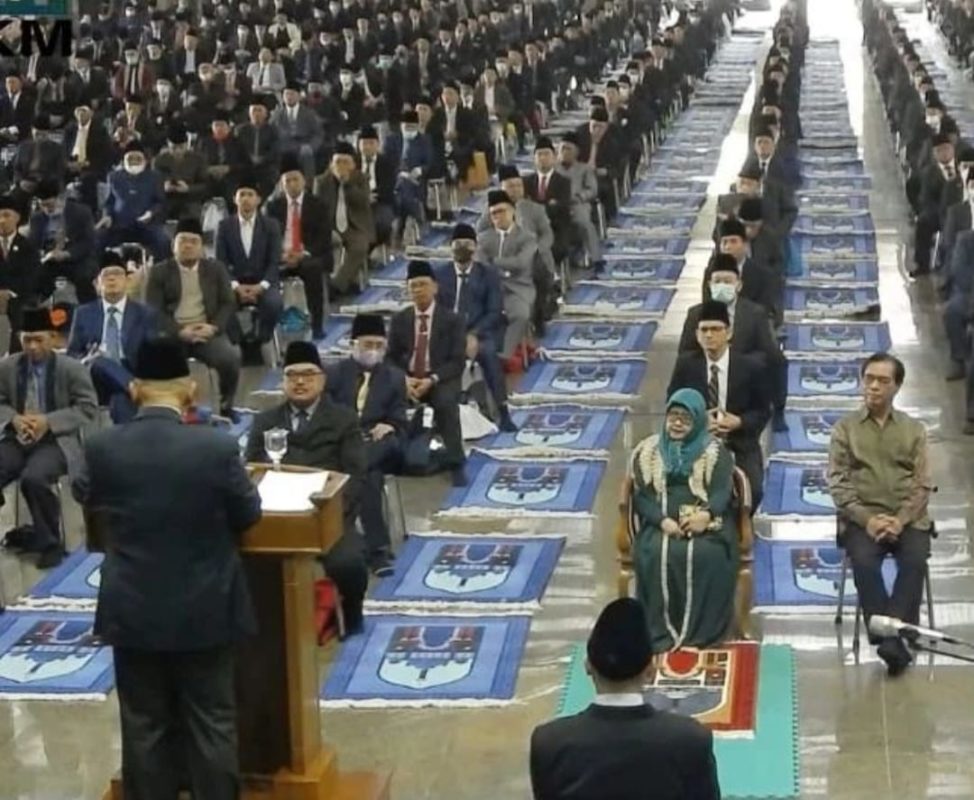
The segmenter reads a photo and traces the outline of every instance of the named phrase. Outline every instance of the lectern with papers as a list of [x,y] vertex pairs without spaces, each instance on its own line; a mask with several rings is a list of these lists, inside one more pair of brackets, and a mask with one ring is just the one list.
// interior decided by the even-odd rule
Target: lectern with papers
[[[238,703],[240,754],[245,800],[388,800],[389,776],[369,772],[339,773],[335,749],[322,742],[322,723],[318,702],[319,677],[314,610],[315,558],[329,550],[343,533],[342,494],[348,476],[332,472],[319,474],[323,482],[307,503],[299,497],[296,504],[266,507],[261,521],[244,536],[243,548],[250,589],[258,617],[259,635],[241,646],[238,661]],[[278,497],[286,478],[281,473],[292,473],[304,492],[311,469],[284,467],[270,476],[277,484],[271,494]],[[261,463],[248,466],[252,478],[259,483],[271,468]],[[105,800],[123,800],[121,782],[115,780]],[[300,507],[304,510],[274,511],[275,507]],[[271,495],[262,494],[265,506]]]

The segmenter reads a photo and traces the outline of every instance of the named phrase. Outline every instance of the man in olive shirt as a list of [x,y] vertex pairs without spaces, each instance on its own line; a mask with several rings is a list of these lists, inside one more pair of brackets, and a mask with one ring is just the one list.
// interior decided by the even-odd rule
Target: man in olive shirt
[[[865,406],[841,419],[832,431],[829,456],[829,486],[842,526],[842,544],[851,558],[857,590],[867,622],[872,615],[886,615],[918,625],[926,562],[929,555],[932,524],[926,511],[931,488],[926,433],[922,423],[893,408],[893,400],[904,382],[905,370],[901,361],[890,355],[881,353],[868,357],[861,370]],[[900,674],[910,663],[911,655],[898,636],[878,640],[878,655],[886,662],[890,675]],[[892,553],[899,567],[891,596],[887,593],[880,567],[886,555]]]

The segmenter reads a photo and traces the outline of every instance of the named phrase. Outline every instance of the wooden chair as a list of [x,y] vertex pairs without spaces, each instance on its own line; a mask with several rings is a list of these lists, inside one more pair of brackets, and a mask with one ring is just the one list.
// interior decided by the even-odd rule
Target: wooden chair
[[[733,472],[733,502],[737,511],[739,539],[739,563],[735,594],[735,608],[734,619],[737,636],[743,639],[752,638],[750,617],[753,597],[753,532],[751,491],[746,475],[736,466]],[[619,597],[629,597],[634,574],[633,548],[636,532],[634,511],[632,505],[632,478],[627,478],[624,483],[619,505],[620,516],[616,526],[615,535],[618,552],[619,573],[617,579],[617,592]]]

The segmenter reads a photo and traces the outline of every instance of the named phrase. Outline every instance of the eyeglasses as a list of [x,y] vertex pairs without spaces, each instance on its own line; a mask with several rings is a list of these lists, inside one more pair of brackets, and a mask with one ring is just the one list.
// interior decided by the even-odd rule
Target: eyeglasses
[[693,424],[693,418],[690,414],[680,411],[669,411],[666,415],[667,421],[680,423],[684,425],[689,426]]
[[312,380],[324,374],[322,371],[317,369],[308,369],[306,370],[293,370],[285,372],[284,376],[287,381],[294,382],[306,380]]

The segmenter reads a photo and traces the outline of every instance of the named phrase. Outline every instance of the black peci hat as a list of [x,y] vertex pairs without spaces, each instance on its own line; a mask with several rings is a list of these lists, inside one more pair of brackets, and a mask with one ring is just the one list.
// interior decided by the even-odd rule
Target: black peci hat
[[175,339],[166,337],[145,340],[139,348],[133,373],[137,379],[149,381],[163,381],[174,380],[190,377],[189,363],[182,343]]

